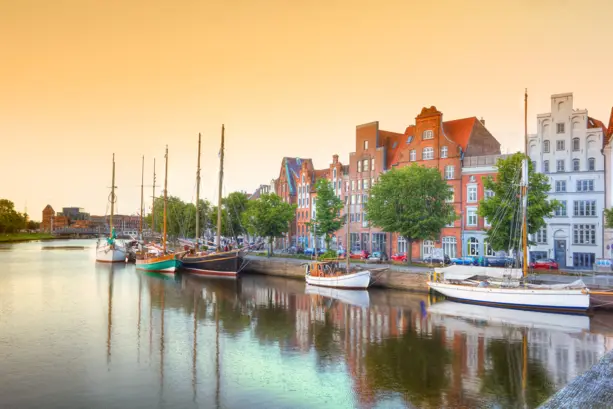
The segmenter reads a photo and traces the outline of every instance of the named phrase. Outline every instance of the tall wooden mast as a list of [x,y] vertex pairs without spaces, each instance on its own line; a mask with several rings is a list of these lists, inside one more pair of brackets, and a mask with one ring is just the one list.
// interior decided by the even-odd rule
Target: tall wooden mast
[[523,276],[527,278],[528,272],[528,235],[527,214],[528,196],[527,198],[529,179],[529,168],[528,145],[527,122],[527,103],[528,99],[527,88],[525,94],[525,118],[524,153],[525,157],[522,163],[522,176],[521,181],[522,203],[522,241],[523,263]]
[[163,251],[165,255],[166,253],[167,230],[167,187],[168,165],[168,148],[166,145],[165,160],[165,170],[164,193],[164,207],[163,218],[164,216],[163,225]]
[[155,163],[155,159],[154,157],[153,166],[153,179],[152,208],[151,212],[152,216],[152,222],[151,231],[152,235],[154,234],[155,230],[155,198],[156,200],[155,194],[156,180]]
[[223,177],[224,157],[224,138],[225,128],[222,123],[221,140],[221,147],[219,152],[220,160],[219,182],[218,197],[217,220],[217,250],[219,251],[221,248],[221,240],[222,202]]
[[198,139],[198,155],[197,164],[196,187],[196,242],[195,247],[198,251],[200,234],[199,205],[200,181],[200,167],[201,145],[201,135],[199,132]]
[[350,267],[350,253],[351,249],[350,232],[350,223],[349,202],[349,196],[346,196],[346,215],[347,235],[346,256],[346,269],[347,273],[349,273]]
[[140,223],[139,227],[140,233],[140,238],[142,241],[143,233],[143,215],[144,209],[143,205],[144,201],[144,156],[143,154],[142,161],[141,182],[141,193],[140,214]]

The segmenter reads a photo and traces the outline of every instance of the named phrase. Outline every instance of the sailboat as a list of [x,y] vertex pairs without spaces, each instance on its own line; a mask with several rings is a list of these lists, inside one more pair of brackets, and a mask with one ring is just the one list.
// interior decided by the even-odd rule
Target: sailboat
[[[475,278],[482,276],[491,276],[491,269],[477,268],[473,269],[465,266],[452,266],[440,269],[436,268],[427,283],[430,289],[438,292],[452,300],[511,308],[546,310],[562,312],[584,312],[590,307],[590,297],[589,290],[581,280],[566,284],[546,285],[527,284],[528,266],[528,251],[527,218],[529,174],[527,148],[527,142],[525,146],[525,157],[522,162],[520,187],[521,191],[520,198],[521,202],[522,218],[523,282],[516,278],[512,269],[509,275],[501,282],[495,283],[491,280],[481,281]],[[525,97],[525,140],[527,141],[527,91]]]
[[[347,289],[367,289],[371,283],[371,274],[376,270],[362,270],[352,271],[350,265],[350,251],[351,247],[350,236],[350,225],[348,207],[348,199],[346,208],[347,222],[347,238],[346,265],[345,269],[340,268],[339,264],[336,260],[326,261],[319,261],[315,260],[310,263],[306,263],[305,279],[307,284],[317,286]],[[380,273],[388,268],[375,269]]]
[[221,139],[219,183],[217,222],[216,249],[214,252],[198,251],[198,245],[200,237],[199,224],[199,199],[200,177],[200,136],[199,134],[198,155],[197,186],[196,191],[197,195],[196,200],[197,211],[196,212],[196,240],[195,249],[189,253],[184,254],[181,258],[182,268],[193,274],[213,276],[236,277],[244,265],[243,253],[242,249],[235,249],[228,251],[222,251],[221,243],[222,199],[225,129],[222,124]]
[[167,250],[167,189],[168,167],[168,147],[166,147],[165,160],[164,202],[163,221],[163,234],[161,247],[151,244],[144,246],[144,250],[141,254],[137,255],[136,262],[136,269],[154,272],[170,273],[173,274],[181,264],[178,258],[180,254],[175,254]]
[[126,249],[122,243],[117,242],[117,236],[113,225],[114,205],[116,200],[115,191],[115,164],[114,155],[113,153],[112,170],[112,180],[110,200],[111,205],[109,222],[110,234],[108,238],[99,238],[96,247],[96,262],[106,262],[110,263],[117,262],[125,262],[126,256]]

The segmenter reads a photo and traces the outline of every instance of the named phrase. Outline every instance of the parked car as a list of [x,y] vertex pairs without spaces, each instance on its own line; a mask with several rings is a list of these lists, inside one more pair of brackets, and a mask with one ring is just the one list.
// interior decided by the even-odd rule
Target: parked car
[[476,265],[477,260],[475,257],[469,256],[464,256],[466,257],[461,257],[451,258],[451,260],[450,260],[452,264],[461,265]]
[[439,257],[427,256],[423,261],[428,264],[442,264],[446,265],[451,264],[451,260],[448,255],[444,255],[444,260]]
[[513,267],[515,262],[516,261],[512,258],[508,257],[486,257],[486,264],[487,266],[496,267]]
[[542,260],[537,260],[529,264],[532,269],[538,269],[557,270],[559,267],[559,265],[555,260],[551,259],[540,259]]
[[350,253],[350,258],[353,259],[359,259],[364,260],[368,259],[369,256],[369,252],[365,250],[355,250]]
[[386,253],[384,252],[375,251],[368,257],[368,261],[375,262],[385,262],[389,260],[389,259]]
[[396,253],[391,256],[391,260],[399,262],[405,262],[407,261],[407,257],[405,253]]

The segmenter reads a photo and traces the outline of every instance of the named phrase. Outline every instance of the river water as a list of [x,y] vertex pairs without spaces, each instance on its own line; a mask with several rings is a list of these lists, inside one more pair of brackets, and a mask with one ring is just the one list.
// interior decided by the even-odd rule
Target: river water
[[[596,362],[613,345],[611,316],[580,317],[499,309],[438,301],[428,296],[388,290],[340,291],[306,288],[302,281],[244,274],[239,280],[198,278],[187,275],[169,277],[136,271],[133,265],[95,264],[93,240],[3,245],[0,249],[0,408],[286,408],[535,407]],[[50,246],[85,246],[84,250],[45,248]]]

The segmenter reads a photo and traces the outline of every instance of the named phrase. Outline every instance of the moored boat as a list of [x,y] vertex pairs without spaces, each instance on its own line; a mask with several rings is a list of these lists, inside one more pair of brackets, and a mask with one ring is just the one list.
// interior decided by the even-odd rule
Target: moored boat
[[306,271],[305,278],[307,284],[318,286],[338,288],[349,289],[367,289],[371,281],[371,272],[367,270],[348,272],[338,267],[337,263],[329,261],[314,261],[306,265]]
[[110,213],[109,224],[110,234],[108,238],[99,238],[96,247],[96,261],[109,263],[120,262],[125,262],[126,256],[126,249],[123,243],[117,242],[117,236],[113,227],[114,206],[116,199],[114,191],[115,189],[115,166],[114,155],[113,153],[112,168],[112,179],[110,199]]
[[143,259],[136,258],[136,269],[154,272],[171,273],[175,273],[179,268],[181,263],[175,254],[167,254],[156,257],[142,258]]

